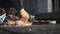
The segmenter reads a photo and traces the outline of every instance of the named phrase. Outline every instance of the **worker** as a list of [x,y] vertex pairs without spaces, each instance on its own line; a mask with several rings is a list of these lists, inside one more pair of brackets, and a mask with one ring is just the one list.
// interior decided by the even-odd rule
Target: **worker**
[[[19,0],[0,0],[0,8],[8,9],[13,8],[15,8],[17,10],[16,13],[17,11],[16,16],[20,16],[20,12],[19,12],[21,9],[21,4]],[[7,12],[8,12],[8,11],[7,10]]]

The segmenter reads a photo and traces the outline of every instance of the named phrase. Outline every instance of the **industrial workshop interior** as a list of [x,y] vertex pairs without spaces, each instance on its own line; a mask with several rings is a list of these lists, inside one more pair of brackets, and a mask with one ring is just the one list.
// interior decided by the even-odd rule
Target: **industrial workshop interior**
[[0,34],[60,34],[60,26],[59,28],[60,24],[60,11],[59,13],[60,9],[60,6],[59,8],[60,4],[60,0],[0,0]]

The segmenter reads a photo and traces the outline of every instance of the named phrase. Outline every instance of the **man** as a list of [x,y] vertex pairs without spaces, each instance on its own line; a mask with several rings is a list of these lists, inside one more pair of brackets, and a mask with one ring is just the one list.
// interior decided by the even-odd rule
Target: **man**
[[10,0],[12,3],[14,7],[17,11],[18,12],[14,15],[18,15],[16,16],[21,17],[20,15],[21,5],[20,0]]
[[[0,8],[3,8],[8,10],[10,8],[14,8],[17,10],[16,13],[17,11],[16,16],[20,16],[20,12],[19,12],[21,9],[21,4],[19,0],[0,0]],[[7,12],[8,14],[8,11]]]

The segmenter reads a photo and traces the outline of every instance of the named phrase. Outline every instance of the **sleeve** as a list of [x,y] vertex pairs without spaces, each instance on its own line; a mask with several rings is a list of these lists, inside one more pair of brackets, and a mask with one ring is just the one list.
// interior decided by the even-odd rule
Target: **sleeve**
[[21,4],[19,0],[11,0],[12,4],[13,2],[14,7],[17,11],[16,15],[20,17],[21,17],[20,12],[21,8]]

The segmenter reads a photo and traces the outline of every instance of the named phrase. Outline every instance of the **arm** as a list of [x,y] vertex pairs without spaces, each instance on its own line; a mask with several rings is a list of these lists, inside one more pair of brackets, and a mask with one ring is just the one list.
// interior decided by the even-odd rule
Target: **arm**
[[21,4],[19,0],[11,0],[13,4],[15,9],[17,10],[17,14],[16,15],[20,17],[20,12],[19,12],[21,9]]

